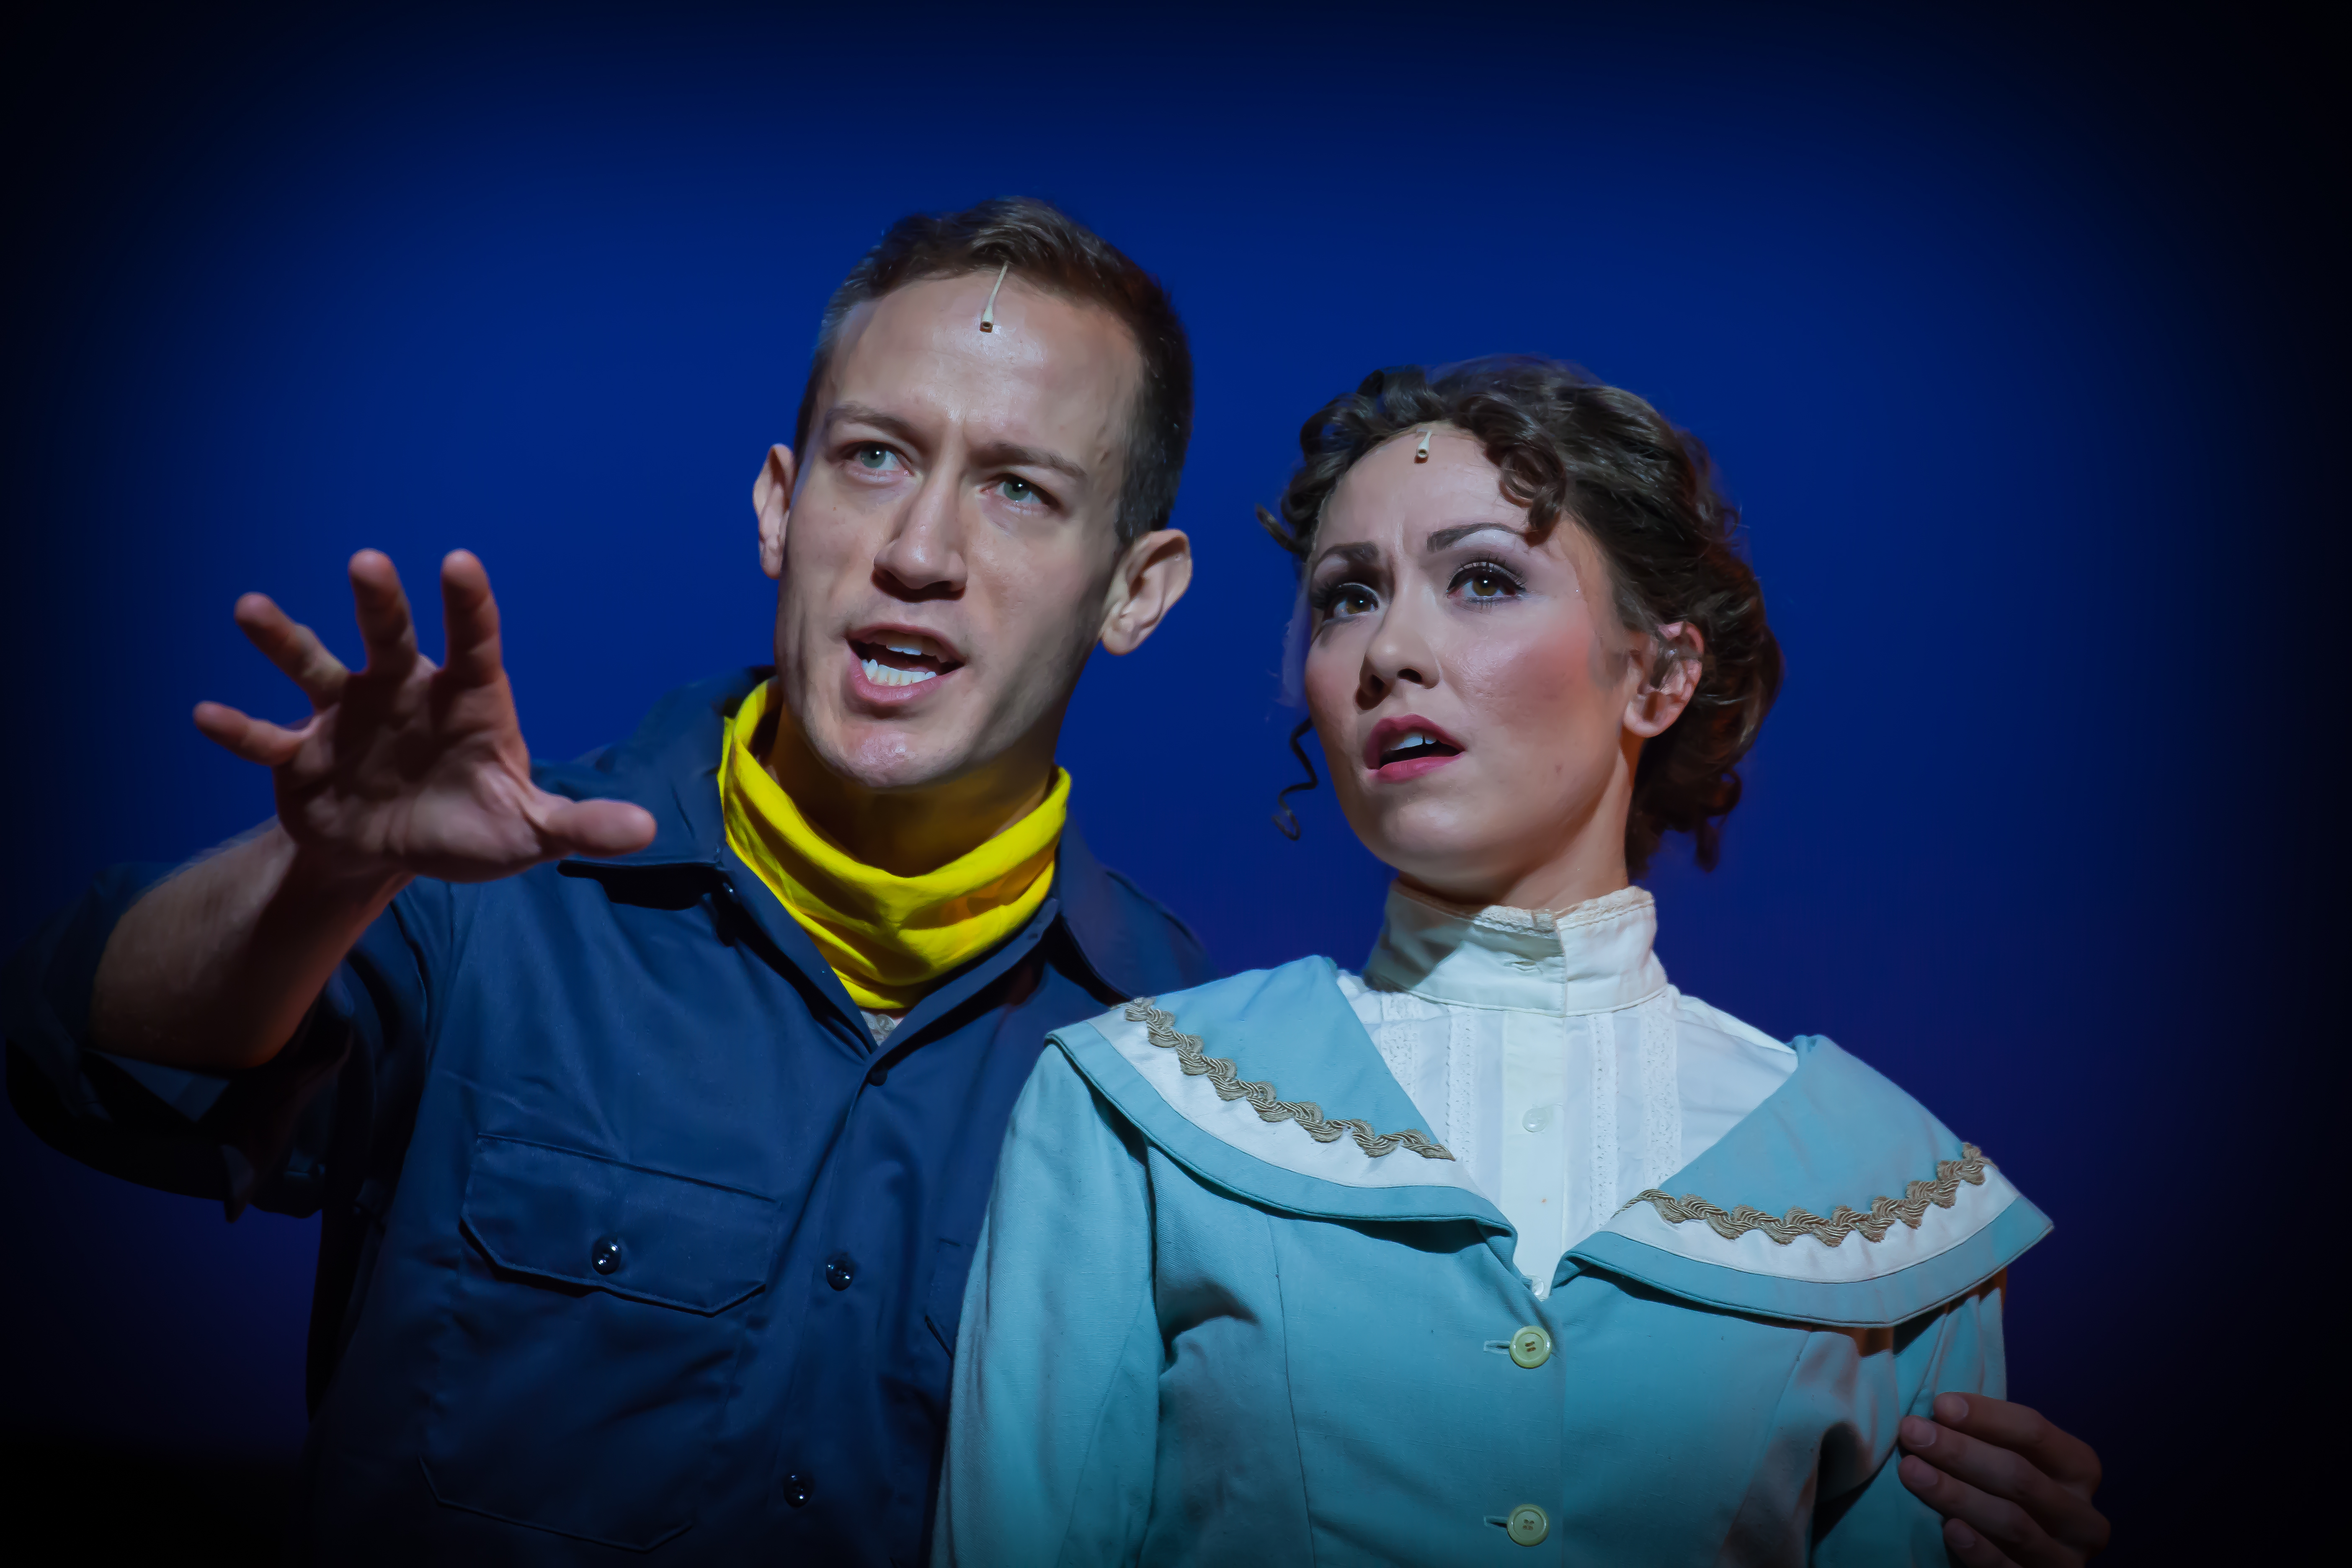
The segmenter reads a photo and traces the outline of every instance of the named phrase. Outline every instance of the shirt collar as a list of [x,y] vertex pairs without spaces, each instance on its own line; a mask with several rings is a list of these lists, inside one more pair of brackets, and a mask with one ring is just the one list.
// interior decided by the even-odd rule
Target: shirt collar
[[1124,998],[1198,985],[1216,974],[1195,936],[1174,916],[1118,874],[1097,862],[1074,823],[1066,824],[1058,847],[1054,895],[1060,904],[1062,924],[1087,964],[1110,991]]
[[1647,890],[1633,886],[1560,911],[1453,906],[1395,882],[1390,889],[1382,930],[1362,973],[1374,989],[1405,991],[1437,1002],[1570,1015],[1608,1012],[1633,1005],[1664,990],[1667,976],[1652,949],[1655,931],[1654,900]]
[[[717,871],[725,834],[717,775],[726,724],[743,700],[773,673],[756,666],[679,689],[664,697],[627,742],[572,763],[536,766],[533,774],[541,786],[577,798],[605,796],[633,800],[654,814],[658,828],[653,844],[630,855],[602,860],[570,858],[562,868],[570,875],[596,875],[607,869],[677,874],[695,866]],[[1074,822],[1062,828],[1050,900],[1076,954],[1108,991],[1123,997],[1174,990],[1202,983],[1215,973],[1192,934],[1165,910],[1094,858]]]

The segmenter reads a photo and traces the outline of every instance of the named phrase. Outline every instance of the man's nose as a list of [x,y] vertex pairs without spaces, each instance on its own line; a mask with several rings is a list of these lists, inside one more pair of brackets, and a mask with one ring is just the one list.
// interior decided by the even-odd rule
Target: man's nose
[[937,468],[928,474],[892,521],[891,531],[875,559],[876,572],[887,587],[908,597],[944,596],[961,592],[967,570],[962,552],[962,522],[959,509],[959,487],[948,473]]

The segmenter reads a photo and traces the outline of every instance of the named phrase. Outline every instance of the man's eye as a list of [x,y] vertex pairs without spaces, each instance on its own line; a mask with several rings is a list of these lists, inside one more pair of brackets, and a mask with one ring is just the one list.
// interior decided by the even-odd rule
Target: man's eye
[[853,448],[852,458],[858,466],[870,471],[881,472],[887,471],[898,464],[898,454],[887,446],[868,442]]
[[1005,499],[1017,504],[1027,504],[1039,499],[1039,494],[1034,487],[1021,479],[1008,477],[998,481],[999,491]]

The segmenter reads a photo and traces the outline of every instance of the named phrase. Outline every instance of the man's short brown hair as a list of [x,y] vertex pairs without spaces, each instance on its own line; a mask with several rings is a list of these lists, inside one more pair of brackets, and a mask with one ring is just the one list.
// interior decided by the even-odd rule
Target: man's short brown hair
[[1192,371],[1186,334],[1167,292],[1157,280],[1095,233],[1042,200],[1006,196],[948,215],[912,215],[897,221],[850,272],[826,306],[798,417],[793,447],[803,455],[842,322],[855,307],[921,279],[994,271],[1001,267],[1039,289],[1108,310],[1129,330],[1140,353],[1143,371],[1133,400],[1117,521],[1120,544],[1167,526],[1175,499],[1192,423]]

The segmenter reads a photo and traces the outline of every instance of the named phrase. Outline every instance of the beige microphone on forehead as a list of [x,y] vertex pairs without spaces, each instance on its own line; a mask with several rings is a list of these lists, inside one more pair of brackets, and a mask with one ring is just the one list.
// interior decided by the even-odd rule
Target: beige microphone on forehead
[[999,275],[992,287],[982,317],[979,322],[979,330],[983,332],[994,331],[993,307],[997,297],[1009,268],[1009,259],[1001,265]]

